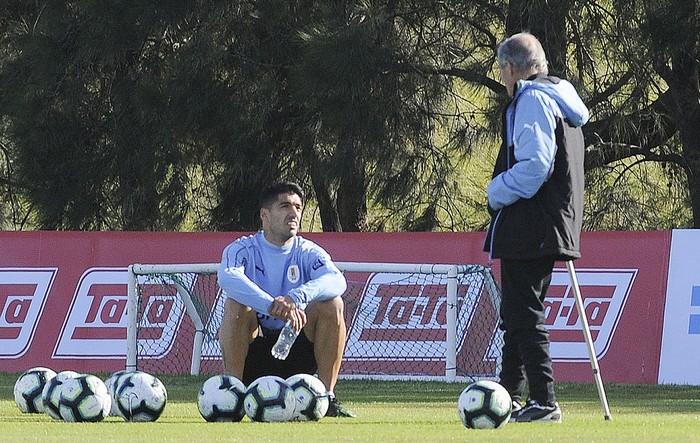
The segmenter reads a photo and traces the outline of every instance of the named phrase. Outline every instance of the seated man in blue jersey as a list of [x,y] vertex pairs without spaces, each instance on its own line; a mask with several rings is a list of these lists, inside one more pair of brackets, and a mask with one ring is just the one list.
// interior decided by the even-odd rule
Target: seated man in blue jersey
[[[296,183],[278,182],[267,187],[261,192],[259,201],[262,230],[255,234],[239,238],[224,249],[218,276],[219,284],[227,297],[219,336],[225,372],[238,378],[247,386],[260,376],[275,375],[285,378],[298,373],[317,374],[328,390],[331,402],[326,416],[355,417],[354,413],[342,406],[333,393],[337,381],[346,340],[346,326],[344,318],[344,303],[341,297],[347,286],[345,278],[332,261],[328,253],[318,245],[298,235],[304,201],[303,191]],[[271,351],[286,321],[290,321],[295,330],[301,331],[286,359],[280,360],[273,357]]]

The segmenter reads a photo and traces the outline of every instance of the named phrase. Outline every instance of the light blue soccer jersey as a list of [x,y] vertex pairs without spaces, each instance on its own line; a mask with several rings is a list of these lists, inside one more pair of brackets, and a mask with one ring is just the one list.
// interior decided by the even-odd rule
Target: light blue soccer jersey
[[226,296],[250,307],[257,312],[260,323],[265,329],[280,330],[284,322],[268,315],[268,309],[276,296],[289,295],[300,309],[305,309],[310,302],[328,300],[341,295],[345,292],[347,285],[345,278],[332,261],[328,253],[322,248],[313,242],[297,235],[290,244],[282,247],[276,246],[265,240],[263,230],[253,235],[240,237],[224,249],[218,273],[218,282]]

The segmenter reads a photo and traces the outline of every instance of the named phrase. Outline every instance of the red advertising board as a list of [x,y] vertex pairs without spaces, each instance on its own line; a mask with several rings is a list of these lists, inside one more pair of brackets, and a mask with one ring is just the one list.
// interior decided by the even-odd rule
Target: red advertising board
[[[603,232],[584,235],[582,245],[582,258],[575,263],[583,297],[587,304],[587,312],[603,379],[608,382],[629,383],[656,383],[659,369],[659,359],[663,329],[664,309],[671,235],[670,231],[650,232]],[[560,357],[559,362],[555,363],[555,376],[561,380],[588,382],[592,380],[591,366],[588,359],[567,362]],[[575,340],[580,343],[583,339],[579,328],[565,339],[566,330],[555,328],[549,322],[552,344],[566,340]],[[591,320],[590,298],[596,298],[602,307]],[[557,296],[557,287],[552,287],[550,301]],[[565,274],[564,263],[560,273]],[[564,279],[568,285],[568,276]]]
[[[42,232],[1,232],[0,273],[0,372],[21,371],[33,366],[47,366],[57,370],[69,369],[86,372],[106,372],[123,368],[125,359],[126,266],[133,263],[216,263],[225,245],[241,234],[235,233]],[[584,233],[582,245],[583,258],[575,261],[603,377],[606,382],[633,383],[656,383],[658,375],[671,231],[637,233],[628,232]],[[336,261],[388,262],[395,263],[488,264],[488,256],[482,251],[483,233],[314,233],[304,235],[325,247]],[[568,276],[562,263],[557,265],[548,302],[547,321],[551,334],[556,376],[559,381],[592,382],[592,374],[573,303]],[[153,315],[168,315],[167,306],[158,306]],[[498,263],[493,264],[498,278]]]

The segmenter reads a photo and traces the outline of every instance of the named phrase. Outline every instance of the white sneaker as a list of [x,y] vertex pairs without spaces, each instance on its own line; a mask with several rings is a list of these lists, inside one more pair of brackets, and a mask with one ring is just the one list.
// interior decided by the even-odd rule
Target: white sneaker
[[520,401],[513,400],[512,403],[511,409],[511,413],[513,414],[521,410],[522,408]]

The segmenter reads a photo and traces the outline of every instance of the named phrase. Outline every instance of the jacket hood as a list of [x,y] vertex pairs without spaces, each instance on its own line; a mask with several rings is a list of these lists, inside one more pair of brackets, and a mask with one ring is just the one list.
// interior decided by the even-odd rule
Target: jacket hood
[[573,126],[578,127],[582,126],[590,119],[590,114],[587,108],[571,83],[565,80],[554,77],[538,77],[534,79],[522,80],[518,81],[515,97],[527,89],[532,88],[542,91],[556,101],[560,108],[564,116]]

